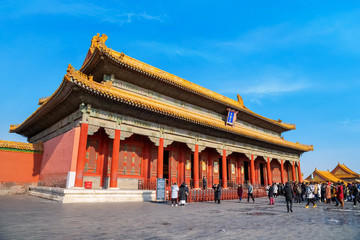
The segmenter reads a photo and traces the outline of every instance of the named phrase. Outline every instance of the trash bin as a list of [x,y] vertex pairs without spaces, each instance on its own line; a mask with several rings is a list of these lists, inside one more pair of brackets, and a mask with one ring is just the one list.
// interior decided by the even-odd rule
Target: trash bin
[[84,185],[85,189],[91,189],[92,187],[92,182],[90,181],[85,181]]

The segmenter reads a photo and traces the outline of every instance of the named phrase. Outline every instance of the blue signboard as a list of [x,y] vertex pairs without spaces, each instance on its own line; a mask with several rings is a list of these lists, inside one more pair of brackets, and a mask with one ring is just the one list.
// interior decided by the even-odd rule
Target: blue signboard
[[157,181],[156,195],[156,199],[159,200],[165,201],[165,192],[166,192],[165,190],[166,182],[165,178],[158,178]]
[[233,124],[234,120],[234,115],[236,114],[232,111],[229,111],[227,121],[228,124]]

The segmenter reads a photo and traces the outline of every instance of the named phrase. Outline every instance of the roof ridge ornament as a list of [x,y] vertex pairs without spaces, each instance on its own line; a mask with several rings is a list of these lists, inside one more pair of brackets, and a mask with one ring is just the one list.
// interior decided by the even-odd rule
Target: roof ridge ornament
[[239,105],[243,108],[245,108],[244,103],[242,97],[238,94],[237,93],[237,97]]
[[94,52],[96,47],[103,46],[105,46],[105,43],[108,38],[109,37],[105,34],[102,34],[101,37],[99,33],[96,33],[98,34],[94,36],[91,41],[90,52],[92,53]]
[[43,97],[39,99],[38,104],[39,105],[41,105],[46,102],[47,99],[49,99],[49,97]]
[[65,76],[69,80],[72,78],[70,77],[76,78],[77,80],[86,81],[84,80],[93,81],[93,76],[89,76],[80,71],[75,69],[71,64],[69,64],[67,70],[67,72]]

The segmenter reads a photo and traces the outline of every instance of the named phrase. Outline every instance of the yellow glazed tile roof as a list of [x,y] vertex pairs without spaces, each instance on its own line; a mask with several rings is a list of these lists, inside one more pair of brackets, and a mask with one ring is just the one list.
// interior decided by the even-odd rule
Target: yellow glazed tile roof
[[33,144],[29,143],[18,142],[10,141],[6,141],[0,140],[0,148],[11,149],[25,150],[32,151],[37,151],[42,152],[43,150],[42,144],[40,143]]
[[92,38],[91,44],[88,55],[86,58],[82,67],[80,70],[81,71],[91,59],[91,55],[97,50],[106,54],[113,58],[117,61],[124,64],[145,74],[153,76],[157,78],[162,79],[171,84],[198,94],[222,103],[234,108],[251,114],[259,118],[267,121],[272,123],[272,124],[280,126],[288,130],[296,129],[296,126],[293,124],[284,123],[280,120],[276,120],[270,119],[255,113],[244,106],[242,98],[238,94],[238,101],[231,99],[220,94],[200,86],[184,79],[169,73],[145,63],[113,50],[107,47],[105,43],[108,37],[104,34],[101,36],[98,34]]
[[322,177],[328,181],[335,182],[341,182],[344,181],[336,177],[332,174],[330,172],[326,171],[315,170],[314,172],[318,174]]
[[84,88],[89,89],[98,94],[105,97],[141,108],[191,122],[202,125],[237,134],[245,136],[270,143],[303,151],[313,151],[313,146],[290,142],[283,139],[264,134],[238,126],[233,127],[225,125],[223,121],[213,118],[178,107],[140,95],[116,88],[112,87],[111,82],[99,83],[92,80],[91,76],[89,77],[79,71],[77,71],[69,64],[68,73],[64,78],[71,81]]
[[102,97],[127,104],[154,112],[201,125],[240,135],[281,146],[290,148],[306,152],[307,151],[313,151],[313,146],[290,142],[283,139],[264,134],[238,126],[233,127],[225,125],[223,121],[200,114],[178,107],[143,96],[116,88],[112,87],[112,83],[108,82],[100,83],[93,81],[92,76],[88,76],[81,72],[76,70],[69,64],[66,75],[65,75],[61,84],[57,90],[49,97],[45,101],[41,106],[20,125],[10,125],[10,132],[14,132],[33,117],[51,101],[61,90],[65,84],[74,84],[85,90],[96,94]]
[[337,165],[345,171],[349,173],[350,174],[352,174],[356,176],[359,176],[359,174],[355,172],[350,169],[344,164],[337,163],[339,164]]

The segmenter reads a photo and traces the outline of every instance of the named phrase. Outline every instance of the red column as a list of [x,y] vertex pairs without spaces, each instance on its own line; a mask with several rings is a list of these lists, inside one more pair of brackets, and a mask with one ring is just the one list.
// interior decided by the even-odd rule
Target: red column
[[292,162],[292,175],[293,181],[296,181],[296,177],[295,166],[295,162]]
[[195,145],[194,160],[194,173],[193,178],[194,176],[193,182],[194,180],[194,188],[199,188],[199,156],[198,145]]
[[284,181],[284,167],[283,160],[281,160],[281,181],[284,185],[285,182]]
[[118,169],[119,158],[120,146],[120,136],[121,132],[119,129],[115,129],[115,136],[113,142],[113,147],[112,158],[111,167],[110,184],[110,188],[117,188]]
[[253,153],[252,155],[251,153],[250,165],[251,181],[252,184],[255,184],[255,168],[254,161],[255,163],[254,157]]
[[75,187],[83,187],[83,179],[85,163],[86,153],[87,140],[88,130],[88,124],[86,123],[81,123],[80,130],[80,134],[78,151],[77,164],[76,168]]
[[272,185],[271,184],[273,183],[272,178],[271,167],[270,163],[270,159],[268,156],[267,161],[267,166],[268,180],[268,184]]
[[300,161],[298,163],[298,176],[299,174],[298,178],[299,176],[299,181],[302,182],[303,182],[302,173],[301,175]]
[[162,138],[160,138],[159,141],[158,153],[157,166],[157,178],[163,178],[163,161],[164,145],[164,139]]
[[222,162],[222,182],[223,188],[227,188],[227,166],[226,151],[227,150],[223,149]]

